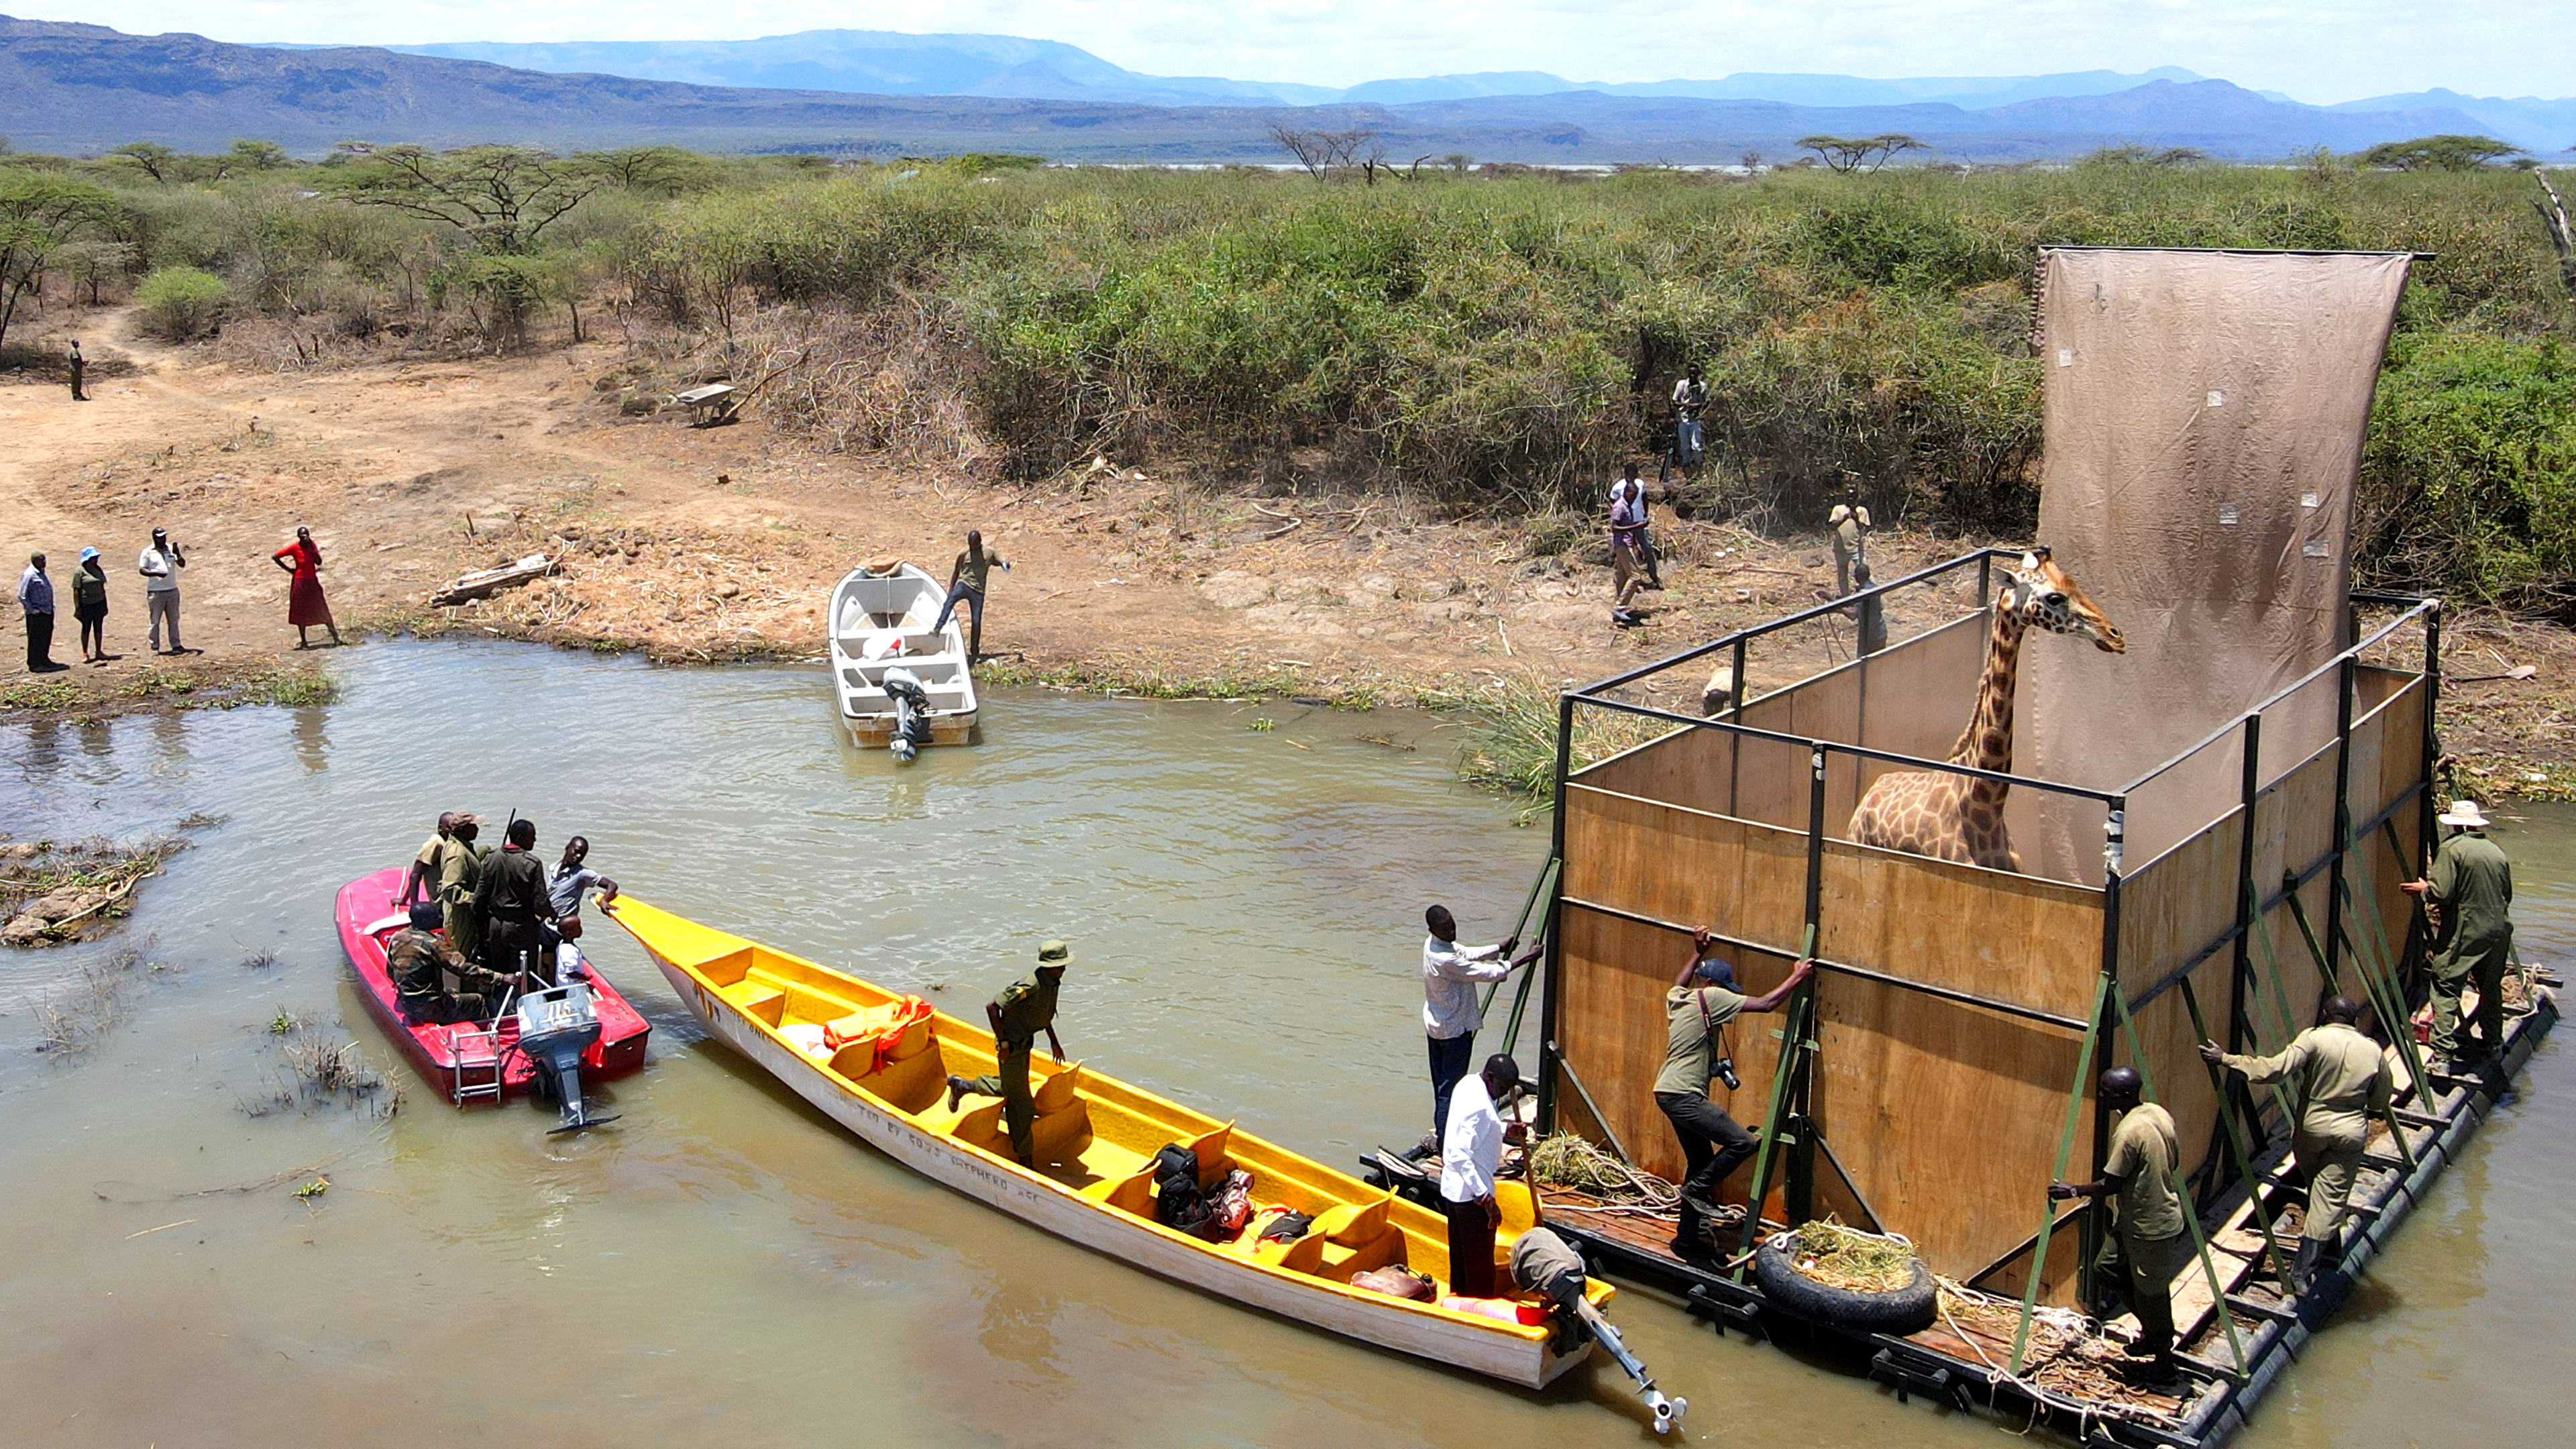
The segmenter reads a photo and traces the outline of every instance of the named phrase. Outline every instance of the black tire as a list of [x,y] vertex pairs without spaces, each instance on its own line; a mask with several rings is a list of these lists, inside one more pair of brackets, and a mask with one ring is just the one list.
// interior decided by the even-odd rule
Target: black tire
[[1849,1332],[1903,1336],[1929,1327],[1937,1317],[1937,1288],[1928,1269],[1918,1257],[1913,1263],[1911,1281],[1902,1288],[1886,1292],[1858,1292],[1821,1283],[1797,1270],[1792,1260],[1796,1234],[1783,1232],[1759,1245],[1754,1265],[1755,1277],[1771,1308],[1826,1328]]

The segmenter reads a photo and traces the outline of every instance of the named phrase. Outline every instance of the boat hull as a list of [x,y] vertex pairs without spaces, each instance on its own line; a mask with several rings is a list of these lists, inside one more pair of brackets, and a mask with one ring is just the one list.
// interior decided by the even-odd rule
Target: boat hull
[[[345,954],[369,1014],[417,1071],[449,1101],[456,1101],[458,1067],[453,1025],[408,1023],[401,1016],[394,987],[385,969],[387,943],[392,932],[367,929],[395,913],[392,905],[407,872],[398,866],[344,884],[335,900],[335,916]],[[608,1080],[631,1074],[645,1064],[650,1026],[594,967],[589,982],[601,1028],[600,1039],[583,1052],[582,1069],[584,1082]],[[504,1053],[501,1099],[523,1097],[535,1088],[535,1065],[524,1053]],[[502,1042],[505,1049],[516,1039],[516,1017],[504,1018]]]
[[[976,743],[979,710],[964,624],[957,615],[932,628],[947,590],[918,565],[904,563],[888,574],[855,570],[836,585],[827,612],[827,647],[842,724],[859,747],[883,748],[892,741],[896,717],[881,682],[888,667],[904,667],[920,680],[930,699],[925,713],[933,746]],[[870,647],[900,643],[900,653],[870,653]]]
[[930,1132],[849,1087],[737,1008],[688,966],[665,955],[638,933],[675,992],[711,1034],[775,1077],[863,1142],[938,1183],[1048,1232],[1185,1286],[1377,1346],[1530,1388],[1543,1388],[1590,1356],[1590,1345],[1570,1356],[1554,1353],[1544,1333],[1498,1331],[1489,1321],[1326,1284],[1214,1251],[1167,1229],[1099,1204],[1016,1163]]

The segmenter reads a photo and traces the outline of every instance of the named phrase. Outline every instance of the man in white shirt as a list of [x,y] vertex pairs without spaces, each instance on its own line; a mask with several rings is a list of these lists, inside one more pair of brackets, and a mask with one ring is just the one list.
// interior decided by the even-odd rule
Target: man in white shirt
[[169,655],[184,653],[180,638],[179,613],[179,591],[174,572],[187,566],[184,554],[169,538],[165,529],[155,528],[152,533],[152,546],[139,555],[138,570],[147,580],[147,606],[151,650],[160,653],[163,624],[167,621],[169,637]]
[[1502,959],[1518,945],[1516,936],[1491,946],[1469,948],[1458,945],[1456,921],[1445,906],[1434,904],[1425,911],[1428,934],[1423,945],[1422,968],[1426,999],[1423,1017],[1429,1048],[1429,1060],[1434,1102],[1434,1127],[1415,1156],[1437,1152],[1445,1138],[1453,1090],[1472,1063],[1475,1032],[1481,1027],[1480,985],[1503,980],[1511,970],[1536,958],[1543,951],[1543,941],[1512,961]]
[[1495,1297],[1495,1239],[1501,1216],[1494,1191],[1505,1142],[1525,1135],[1517,1122],[1506,1129],[1495,1103],[1519,1085],[1520,1071],[1511,1056],[1497,1054],[1487,1061],[1480,1075],[1460,1081],[1455,1090],[1442,1145],[1441,1191],[1448,1229],[1450,1293],[1465,1297]]
[[1701,417],[1707,402],[1707,390],[1701,366],[1690,364],[1684,376],[1676,382],[1672,396],[1676,422],[1674,462],[1686,468],[1695,468],[1702,462],[1704,445]]

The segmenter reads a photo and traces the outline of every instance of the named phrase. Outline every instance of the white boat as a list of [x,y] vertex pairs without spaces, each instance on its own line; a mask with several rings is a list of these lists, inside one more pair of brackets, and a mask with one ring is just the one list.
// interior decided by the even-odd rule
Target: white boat
[[[864,565],[843,578],[833,592],[828,621],[830,658],[842,722],[863,747],[891,746],[906,759],[919,744],[970,744],[977,726],[978,708],[962,618],[952,615],[943,628],[933,629],[947,591],[934,576],[909,562]],[[899,716],[914,717],[907,739],[898,739]]]

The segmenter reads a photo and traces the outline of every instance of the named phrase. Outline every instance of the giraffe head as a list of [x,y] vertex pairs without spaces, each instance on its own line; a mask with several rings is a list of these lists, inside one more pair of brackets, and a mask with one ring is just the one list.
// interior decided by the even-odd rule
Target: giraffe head
[[2024,625],[2092,639],[2098,649],[2113,653],[2125,653],[2125,640],[2119,630],[2063,569],[2054,564],[2045,545],[2025,552],[2019,567],[2010,573],[2011,587],[1999,598],[1998,606],[2018,614]]

